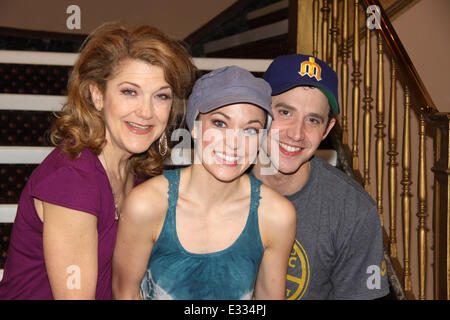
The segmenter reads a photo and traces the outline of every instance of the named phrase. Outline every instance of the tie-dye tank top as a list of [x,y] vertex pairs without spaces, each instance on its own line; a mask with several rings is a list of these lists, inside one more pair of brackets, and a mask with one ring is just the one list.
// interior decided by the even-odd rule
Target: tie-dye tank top
[[180,243],[176,230],[176,210],[180,177],[180,169],[165,171],[164,175],[169,183],[169,205],[161,233],[153,248],[146,272],[141,284],[142,292],[144,299],[161,299],[194,300],[209,299],[228,300],[251,299],[259,267],[263,256],[264,250],[259,231],[258,212],[261,182],[250,175],[251,187],[251,197],[249,214],[244,229],[238,238],[227,248],[221,251],[203,254],[192,253],[185,250]]

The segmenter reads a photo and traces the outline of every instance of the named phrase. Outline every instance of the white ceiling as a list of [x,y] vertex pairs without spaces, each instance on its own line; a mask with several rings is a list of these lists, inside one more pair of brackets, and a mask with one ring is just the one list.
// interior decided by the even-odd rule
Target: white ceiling
[[[124,1],[102,0],[0,0],[0,27],[6,27],[31,30],[87,34],[100,24],[107,21],[121,20],[133,25],[148,24],[155,26],[174,37],[178,39],[183,39],[201,27],[238,0],[128,0]],[[70,15],[65,12],[70,5],[79,5],[81,14],[81,30],[69,30],[65,24]]]

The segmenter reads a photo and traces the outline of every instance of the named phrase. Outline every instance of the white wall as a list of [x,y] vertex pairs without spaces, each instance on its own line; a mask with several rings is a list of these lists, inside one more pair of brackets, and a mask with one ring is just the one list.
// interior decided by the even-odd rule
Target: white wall
[[[106,21],[123,20],[131,24],[149,24],[157,27],[176,38],[183,39],[191,33],[204,25],[217,15],[233,4],[236,0],[134,0],[121,1],[101,0],[42,0],[37,1],[25,0],[0,0],[0,26],[23,29],[46,31],[89,34],[95,27]],[[66,20],[69,15],[66,11],[68,6],[73,4],[79,6],[81,10],[81,30],[68,30],[66,26]]]
[[392,23],[397,32],[413,63],[438,110],[442,112],[450,112],[450,79],[449,81],[450,70],[450,1],[446,0],[422,0],[396,19]]

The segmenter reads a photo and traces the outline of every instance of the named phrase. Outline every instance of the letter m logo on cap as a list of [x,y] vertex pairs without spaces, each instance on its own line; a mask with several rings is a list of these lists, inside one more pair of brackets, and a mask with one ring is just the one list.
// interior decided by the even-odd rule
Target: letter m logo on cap
[[322,81],[321,74],[321,67],[316,63],[314,58],[313,57],[309,57],[309,61],[303,61],[301,64],[300,70],[299,74],[302,76],[308,75],[310,78],[315,77],[318,81]]

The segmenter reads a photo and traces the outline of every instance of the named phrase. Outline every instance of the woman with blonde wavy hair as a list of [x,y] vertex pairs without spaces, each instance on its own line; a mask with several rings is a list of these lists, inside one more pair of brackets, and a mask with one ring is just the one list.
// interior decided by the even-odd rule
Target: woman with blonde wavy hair
[[185,100],[191,89],[195,76],[195,69],[187,52],[181,44],[165,35],[157,29],[146,26],[132,28],[120,23],[107,23],[98,28],[87,38],[71,73],[67,101],[51,130],[51,141],[57,146],[42,163],[34,170],[22,192],[14,225],[2,282],[0,282],[0,299],[112,299],[111,281],[112,257],[116,236],[121,204],[125,197],[138,182],[162,172],[164,159],[171,153],[167,140],[172,130],[178,127],[185,114]]

